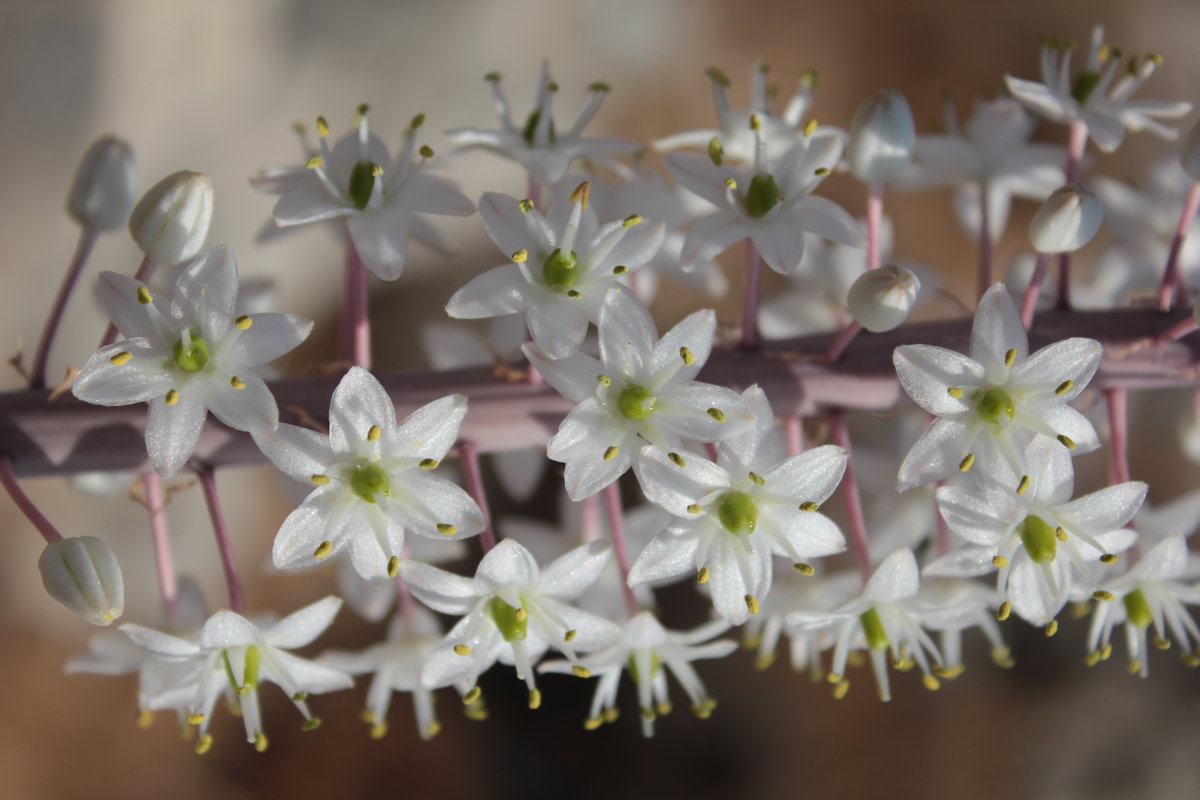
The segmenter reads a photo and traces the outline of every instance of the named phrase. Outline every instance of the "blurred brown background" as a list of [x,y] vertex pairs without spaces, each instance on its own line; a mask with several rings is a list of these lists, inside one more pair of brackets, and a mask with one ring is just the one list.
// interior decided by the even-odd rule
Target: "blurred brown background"
[[[821,121],[845,126],[862,97],[887,85],[906,93],[922,130],[939,123],[942,92],[950,91],[966,114],[973,99],[994,96],[1005,72],[1036,78],[1039,39],[1049,33],[1083,41],[1098,20],[1127,51],[1162,53],[1168,64],[1145,88],[1145,97],[1198,100],[1200,4],[1187,0],[974,3],[957,0],[720,3],[713,0],[282,2],[263,0],[5,0],[0,5],[0,270],[0,347],[35,337],[77,234],[61,207],[77,157],[94,136],[109,131],[128,137],[137,152],[142,187],[179,168],[207,171],[218,189],[211,242],[231,244],[246,276],[279,280],[278,308],[318,319],[318,331],[295,365],[329,358],[341,255],[333,239],[312,229],[260,246],[252,240],[273,204],[246,184],[254,170],[298,161],[290,123],[324,113],[339,130],[361,101],[371,101],[373,126],[391,143],[414,112],[426,112],[430,134],[453,127],[495,125],[482,74],[500,69],[517,116],[529,107],[539,60],[547,55],[560,85],[559,120],[572,119],[588,82],[602,78],[615,88],[590,131],[646,139],[713,123],[705,66],[720,65],[733,77],[735,104],[744,102],[751,62],[764,57],[785,90],[802,70],[816,66],[823,78],[813,112]],[[314,701],[325,723],[320,732],[299,736],[299,720],[280,692],[265,692],[271,751],[261,756],[240,741],[240,721],[222,715],[212,752],[196,758],[164,714],[150,733],[135,728],[133,680],[60,675],[65,656],[82,648],[90,631],[44,595],[35,567],[41,541],[7,502],[0,502],[6,552],[0,570],[0,796],[17,798],[122,797],[759,797],[1187,798],[1200,796],[1200,701],[1195,678],[1167,656],[1156,658],[1151,681],[1130,680],[1117,660],[1090,672],[1082,667],[1084,623],[1070,624],[1053,641],[1010,621],[1018,667],[1005,674],[991,668],[982,649],[969,653],[967,675],[930,697],[912,676],[898,676],[894,702],[878,704],[865,673],[842,703],[779,663],[760,675],[744,653],[701,670],[722,706],[707,723],[680,712],[660,722],[658,738],[643,742],[632,715],[593,734],[580,727],[592,687],[581,680],[546,678],[544,708],[525,710],[523,690],[504,669],[484,679],[493,719],[480,725],[461,718],[454,696],[439,698],[444,732],[430,745],[417,741],[405,697],[394,704],[390,737],[374,742],[356,717],[363,689]],[[402,280],[373,294],[379,367],[420,366],[415,332],[469,274],[498,260],[475,217],[445,225],[461,253],[448,262],[416,250]],[[28,484],[66,535],[100,534],[118,551],[129,588],[127,619],[150,621],[155,591],[142,511],[131,502],[83,499],[56,479]],[[898,254],[937,265],[956,289],[971,286],[972,247],[953,223],[945,195],[891,197]],[[221,474],[243,568],[253,576],[288,505],[266,469]],[[224,598],[215,552],[197,491],[179,493],[171,506],[176,559],[200,578],[213,604]],[[1157,478],[1152,499],[1161,503],[1196,482],[1191,467],[1154,474],[1154,462],[1178,463],[1169,414],[1162,430],[1134,425],[1134,436],[1160,449],[1134,454],[1134,478]],[[101,328],[100,314],[84,291],[72,305],[51,374],[84,360]],[[291,576],[252,581],[250,607],[288,611],[331,590],[324,578]],[[472,198],[487,189],[520,193],[524,178],[512,164],[473,154],[450,165]],[[1170,146],[1141,134],[1097,168],[1126,177]],[[133,271],[138,254],[116,234],[101,241],[91,268]],[[348,611],[322,645],[355,647],[381,636],[382,629],[353,622]],[[862,214],[860,187],[834,178],[827,192]],[[681,291],[657,311],[668,324],[700,301]],[[1010,235],[997,261],[1004,265],[1021,242]],[[1009,230],[1022,231],[1031,210],[1021,207]],[[1162,400],[1175,414],[1186,401],[1174,396]],[[19,387],[19,377],[6,372],[0,387]]]

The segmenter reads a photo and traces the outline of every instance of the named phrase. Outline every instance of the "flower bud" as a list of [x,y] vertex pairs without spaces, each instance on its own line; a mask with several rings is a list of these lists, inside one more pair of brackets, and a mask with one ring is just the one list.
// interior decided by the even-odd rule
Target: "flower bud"
[[1198,121],[1189,132],[1184,141],[1180,157],[1183,168],[1194,181],[1200,181],[1200,121]]
[[917,300],[920,290],[920,280],[910,269],[895,265],[887,265],[878,269],[865,272],[853,283],[848,292],[847,305],[853,318],[868,331],[878,333],[892,330],[904,322]]
[[93,141],[85,152],[78,166],[69,191],[67,201],[67,213],[85,229],[96,231],[110,231],[120,229],[128,221],[135,197],[136,179],[136,162],[130,146],[124,140],[106,134]]
[[206,239],[212,214],[213,191],[211,182],[206,174],[183,170],[166,177],[146,192],[133,209],[129,222],[130,233],[141,250],[148,256],[162,263],[173,264],[192,258],[200,252]]
[[894,180],[910,164],[915,146],[915,126],[910,108],[903,95],[893,90],[885,90],[877,93],[859,106],[853,121],[846,153],[849,168],[855,176],[867,183],[876,183]]
[[1076,251],[1089,242],[1097,232],[1103,217],[1103,209],[1095,194],[1080,184],[1075,184],[1061,187],[1053,192],[1035,215],[1030,225],[1030,238],[1035,250],[1041,253],[1052,254]]
[[55,599],[93,625],[106,626],[123,613],[124,598],[123,579],[117,559],[108,546],[97,537],[85,536],[63,539],[47,545],[38,561],[45,589]]

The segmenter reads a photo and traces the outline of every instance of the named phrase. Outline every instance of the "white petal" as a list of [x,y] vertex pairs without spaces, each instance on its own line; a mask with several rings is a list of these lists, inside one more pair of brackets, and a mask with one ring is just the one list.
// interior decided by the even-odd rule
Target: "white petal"
[[145,436],[147,451],[157,472],[164,477],[174,476],[193,453],[205,420],[207,411],[199,392],[180,391],[177,403],[168,405],[162,397],[150,401]]
[[1014,369],[1011,378],[1013,384],[1019,384],[1024,388],[1029,385],[1045,387],[1041,391],[1052,392],[1066,380],[1075,384],[1061,395],[1055,394],[1059,402],[1068,402],[1076,397],[1086,386],[1093,376],[1100,363],[1103,349],[1098,341],[1082,338],[1073,338],[1046,346],[1034,353],[1023,363]]
[[[249,432],[274,429],[278,424],[278,409],[273,395],[263,380],[253,373],[247,373],[239,376],[223,377],[205,382],[203,388],[205,405],[224,424],[235,429]],[[236,389],[230,382],[233,377],[238,378],[244,388]],[[190,385],[199,390],[199,382],[194,382]]]
[[689,191],[719,207],[725,205],[726,186],[724,182],[726,175],[724,171],[714,165],[709,157],[694,153],[672,153],[665,157],[664,162],[668,170],[678,183]]
[[597,580],[601,572],[609,562],[612,552],[605,541],[595,541],[588,544],[575,548],[553,561],[542,570],[539,585],[541,595],[561,600],[570,600],[577,597]]
[[985,547],[964,546],[952,551],[928,564],[923,571],[925,577],[973,577],[987,574],[995,570],[993,559],[995,555],[995,548]]
[[701,456],[690,452],[673,453],[679,460],[671,459],[667,453],[652,446],[644,446],[639,454],[639,481],[647,498],[677,517],[694,520],[699,516],[688,512],[688,507],[715,491],[729,488],[731,484],[730,476],[725,470]]
[[294,480],[309,483],[314,475],[323,475],[335,459],[329,444],[329,437],[315,431],[281,422],[275,431],[256,431],[252,434],[256,445],[277,468]]
[[607,369],[616,371],[619,376],[639,379],[647,373],[651,357],[658,338],[654,323],[647,310],[632,293],[622,288],[614,288],[607,292],[600,311],[599,330],[601,360]]
[[[694,379],[710,356],[716,328],[716,313],[707,309],[690,314],[667,332],[654,348],[649,370],[653,375],[659,375],[664,369],[671,367],[678,368],[673,373],[676,381],[682,382]],[[689,364],[685,363],[681,352],[685,347],[689,350],[693,363]]]
[[750,236],[750,231],[742,219],[729,212],[719,211],[697,221],[689,230],[684,240],[680,256],[682,269],[689,270],[698,262],[710,261],[734,244]]
[[438,399],[419,408],[401,422],[396,432],[397,448],[396,454],[418,458],[431,458],[440,462],[456,441],[461,424],[467,412],[467,398],[459,393]]
[[804,254],[805,232],[790,216],[780,213],[765,218],[757,224],[750,226],[751,238],[766,265],[776,272],[786,275],[792,273],[799,265]]
[[[106,346],[92,355],[85,364],[72,385],[72,392],[79,399],[92,404],[110,406],[128,405],[163,396],[172,387],[175,376],[163,366],[164,354],[143,337]],[[118,366],[111,361],[117,353],[130,353],[130,358]]]
[[936,493],[938,507],[949,528],[957,535],[976,545],[992,548],[993,554],[1002,539],[1020,519],[1015,519],[1016,513],[1012,505],[995,507],[995,494],[987,494],[980,496],[978,492],[965,490],[955,487],[941,487]]
[[[322,542],[334,537],[335,551],[341,543],[341,537],[337,536],[344,527],[345,510],[336,508],[339,500],[340,487],[332,487],[314,492],[304,503],[290,513],[281,526],[274,540],[272,552],[272,562],[277,569],[290,569],[311,566],[316,560],[315,551]],[[334,521],[336,527],[330,531],[330,521],[334,514],[339,515]],[[354,502],[352,499],[341,502]]]
[[971,443],[964,440],[965,426],[960,423],[944,419],[935,419],[908,452],[899,470],[897,481],[897,491],[901,491],[951,475],[957,470]]
[[342,604],[342,600],[334,596],[328,596],[285,617],[263,633],[266,643],[278,648],[294,649],[306,646],[313,641],[331,625]]
[[[161,339],[160,329],[153,323],[145,307],[138,300],[138,289],[142,284],[130,277],[107,271],[101,273],[98,297],[106,313],[124,337],[131,339],[143,337],[154,343],[158,343]],[[158,311],[165,316],[169,313],[165,297],[155,297],[152,301]]]
[[509,263],[487,271],[475,277],[453,295],[445,306],[448,316],[461,319],[475,319],[521,313],[526,309],[522,291],[528,284],[517,264]]
[[330,444],[334,451],[340,453],[356,453],[367,443],[367,436],[372,426],[379,426],[381,430],[380,442],[381,450],[388,451],[394,446],[396,426],[395,410],[390,398],[376,378],[369,372],[359,367],[352,367],[341,380],[335,390],[331,401],[329,422]]
[[[387,501],[387,512],[413,533],[443,541],[448,541],[471,537],[481,532],[483,527],[483,516],[478,506],[468,493],[450,481],[422,470],[404,472],[400,479],[407,497],[400,496],[393,485],[393,497]],[[442,534],[438,528],[439,523],[455,527],[453,535]]]
[[919,587],[919,573],[916,560],[911,550],[902,549],[888,556],[876,569],[863,591],[862,598],[873,601],[894,601],[915,595]]
[[400,278],[405,262],[408,236],[405,214],[389,210],[374,214],[354,214],[347,219],[347,227],[358,256],[369,271],[382,280],[391,281]]
[[280,196],[271,214],[276,224],[283,227],[303,224],[346,216],[354,213],[354,209],[344,206],[330,198],[324,187],[318,184],[314,186],[303,186],[291,188]]
[[695,562],[699,539],[693,534],[667,529],[653,538],[634,562],[631,568],[628,580],[631,586],[671,579],[696,571],[697,567]]
[[806,197],[792,208],[796,223],[805,230],[822,238],[850,247],[862,247],[866,243],[861,227],[851,214],[833,201],[823,197],[812,195]]
[[1015,362],[1022,362],[1028,355],[1027,335],[1014,302],[1003,284],[994,284],[980,300],[972,330],[970,350],[971,358],[983,366],[990,377],[1005,369],[1006,353],[1011,349],[1016,351]]
[[294,685],[304,692],[310,694],[321,694],[351,688],[354,683],[353,679],[342,670],[328,666],[281,651],[274,651],[271,659],[286,670]]
[[764,487],[766,491],[808,502],[823,503],[833,492],[841,480],[846,467],[847,455],[843,448],[831,445],[823,445],[787,459],[762,476],[765,481]]
[[[200,646],[206,650],[218,650],[226,648],[261,644],[263,640],[261,633],[257,627],[243,616],[227,609],[216,612],[204,625],[200,633]],[[241,674],[243,670],[237,669],[234,674]]]
[[129,638],[134,644],[160,657],[170,661],[181,661],[197,657],[201,652],[200,647],[191,641],[131,623],[127,623],[120,626],[120,632]]
[[483,225],[489,236],[499,249],[507,256],[520,249],[528,249],[530,244],[525,219],[518,200],[508,195],[491,192],[485,192],[480,199],[478,208]]
[[275,313],[250,314],[251,326],[240,333],[221,357],[227,362],[255,366],[269,362],[289,352],[307,339],[313,329],[313,322],[295,315]]
[[504,587],[532,587],[538,584],[539,570],[536,562],[528,550],[514,540],[504,539],[483,557],[477,568],[476,579],[493,590]]
[[400,576],[406,585],[421,602],[433,609],[442,613],[458,615],[466,614],[479,598],[479,590],[475,581],[420,562],[410,560],[400,563]]
[[893,362],[902,387],[917,404],[930,413],[940,416],[952,416],[970,411],[971,407],[965,397],[956,398],[947,393],[950,388],[970,389],[983,383],[985,376],[983,367],[972,359],[953,351],[929,345],[906,345],[895,348]]
[[1146,483],[1134,481],[1111,486],[1081,497],[1056,509],[1057,515],[1068,531],[1076,529],[1093,536],[1124,527],[1134,516],[1144,500],[1148,487]]

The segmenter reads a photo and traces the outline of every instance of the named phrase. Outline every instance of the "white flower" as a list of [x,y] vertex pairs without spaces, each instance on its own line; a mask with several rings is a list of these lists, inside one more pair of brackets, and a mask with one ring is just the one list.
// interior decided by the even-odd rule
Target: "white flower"
[[717,464],[693,453],[665,452],[649,445],[641,450],[639,479],[647,498],[678,518],[650,542],[630,570],[629,583],[635,585],[674,577],[695,570],[701,583],[708,583],[716,611],[733,626],[744,623],[748,613],[757,613],[772,584],[773,554],[788,558],[799,570],[812,571],[806,561],[844,551],[846,542],[835,524],[816,510],[832,493],[843,476],[846,452],[835,445],[818,447],[789,458],[764,392],[753,386],[743,396],[755,416],[755,424],[722,443]]
[[1000,604],[994,590],[978,582],[962,578],[932,577],[927,575],[922,582],[920,591],[913,603],[922,610],[922,624],[930,630],[939,632],[942,666],[933,668],[935,675],[950,679],[960,676],[965,669],[962,654],[962,633],[972,627],[979,627],[990,646],[990,656],[997,666],[1008,669],[1013,664],[1011,650],[1005,643],[993,610]]
[[[1091,582],[1094,565],[1116,561],[1115,554],[1131,546],[1137,535],[1124,529],[1143,501],[1148,485],[1140,482],[1122,483],[1072,500],[1074,477],[1069,453],[1047,438],[1032,441],[1024,456],[1029,475],[1017,492],[985,481],[972,488],[944,487],[937,491],[938,506],[951,530],[970,543],[928,565],[926,575],[973,576],[997,570],[997,591],[1002,602],[1033,625],[1048,625],[1067,601],[1075,581]],[[1000,616],[1007,616],[1007,607],[1002,604]]]
[[668,170],[684,187],[720,209],[698,221],[689,232],[681,254],[685,268],[695,259],[708,260],[744,238],[750,238],[769,267],[782,275],[794,272],[803,257],[805,231],[848,245],[861,246],[863,239],[859,226],[847,212],[832,201],[811,194],[836,165],[843,149],[839,136],[821,132],[805,136],[773,160],[769,158],[759,118],[750,117],[756,144],[754,163],[739,168],[725,163],[720,147],[713,148],[711,154],[673,153],[665,158]]
[[164,264],[173,264],[196,257],[202,249],[210,226],[213,206],[213,185],[208,175],[182,169],[166,177],[150,188],[138,201],[128,216],[129,229],[133,239],[146,256]]
[[396,575],[406,531],[436,539],[460,539],[478,534],[484,525],[480,509],[464,490],[443,478],[431,474],[454,443],[468,404],[462,395],[447,396],[419,408],[398,425],[392,401],[371,373],[355,366],[342,378],[331,399],[329,436],[284,423],[276,431],[255,433],[255,441],[267,457],[290,478],[316,485],[303,504],[289,515],[276,536],[273,551],[274,566],[285,569],[309,566],[347,550],[357,572],[366,579]]
[[387,715],[394,691],[411,693],[419,736],[426,741],[431,739],[442,730],[434,710],[434,693],[420,684],[420,676],[425,664],[437,649],[442,637],[441,627],[434,615],[416,605],[394,617],[385,641],[372,646],[357,654],[337,651],[323,653],[317,661],[321,664],[354,675],[375,673],[367,693],[364,719],[371,727],[371,736],[376,739],[384,736],[388,730]]
[[[636,686],[644,736],[653,736],[655,719],[672,711],[667,688],[666,670],[671,672],[687,694],[694,713],[701,718],[709,717],[717,704],[708,694],[690,662],[702,659],[722,658],[736,650],[737,644],[729,640],[708,641],[728,629],[728,623],[718,619],[686,632],[667,631],[650,611],[643,611],[625,623],[619,641],[580,660],[587,673],[599,678],[585,727],[593,731],[605,722],[614,722],[617,718],[616,698],[622,672],[628,671]],[[580,673],[570,662],[552,661],[542,665],[539,671]]]
[[793,569],[785,569],[775,575],[771,594],[763,600],[759,614],[749,617],[743,629],[743,646],[756,651],[755,664],[756,669],[766,669],[774,662],[780,636],[785,635],[788,640],[787,651],[792,671],[807,672],[814,681],[824,677],[820,653],[834,646],[835,639],[830,628],[809,628],[789,617],[793,611],[831,611],[854,595],[859,579],[858,572],[845,571],[826,575],[805,575]]
[[520,129],[512,122],[508,103],[500,87],[500,75],[492,72],[485,77],[491,88],[494,103],[502,128],[498,130],[463,128],[449,130],[446,135],[463,149],[482,148],[518,163],[527,171],[531,180],[543,186],[555,185],[563,178],[572,160],[584,158],[602,165],[616,163],[612,156],[630,154],[640,149],[640,144],[630,140],[607,137],[583,137],[581,133],[597,112],[610,87],[602,83],[592,83],[587,103],[569,130],[564,132],[556,129],[553,118],[553,102],[559,86],[550,79],[548,61],[543,61],[539,77],[536,104]]
[[101,302],[125,339],[103,348],[88,359],[72,386],[75,397],[96,405],[117,406],[150,401],[145,435],[147,450],[155,469],[166,478],[176,473],[193,452],[208,410],[227,426],[244,431],[272,430],[279,424],[275,399],[255,368],[292,350],[309,336],[313,323],[295,316],[275,313],[233,316],[238,290],[237,264],[228,248],[220,247],[205,252],[181,268],[171,293],[156,295],[136,280],[108,271],[101,276]]
[[1061,187],[1049,195],[1031,221],[1029,233],[1034,249],[1043,254],[1055,254],[1075,251],[1087,244],[1097,232],[1103,219],[1103,208],[1094,193],[1080,183]]
[[888,265],[863,273],[852,285],[847,295],[847,306],[856,322],[870,332],[884,332],[898,327],[908,316],[919,297],[921,285],[919,278],[909,269],[896,265]]
[[528,202],[489,192],[480,201],[480,213],[490,236],[501,250],[511,255],[512,262],[480,274],[452,296],[445,310],[455,318],[477,318],[523,313],[533,342],[551,358],[565,358],[580,347],[590,322],[597,323],[606,291],[614,285],[619,277],[642,266],[657,252],[663,240],[663,224],[645,225],[637,213],[599,227],[595,214],[587,208],[589,187],[585,181],[571,195],[568,203],[556,203],[546,218]]
[[64,538],[47,544],[38,560],[38,566],[45,589],[54,599],[93,625],[106,626],[122,615],[124,608],[124,585],[120,566],[113,552],[103,540],[90,536]]
[[467,216],[475,211],[471,202],[451,181],[434,173],[428,162],[434,153],[427,146],[417,147],[416,134],[425,117],[417,114],[405,131],[401,149],[393,161],[384,142],[369,132],[366,105],[360,106],[356,126],[330,148],[327,139],[330,130],[324,119],[318,117],[319,153],[311,156],[305,166],[266,171],[250,181],[257,190],[280,195],[273,212],[274,223],[282,228],[342,218],[358,255],[369,270],[382,280],[398,279],[405,264],[409,234],[437,247],[442,239],[420,214]]
[[133,642],[164,660],[192,666],[187,678],[151,697],[150,708],[188,708],[187,722],[198,726],[197,752],[205,752],[213,741],[207,731],[216,701],[221,694],[231,689],[241,710],[247,738],[261,753],[267,746],[257,691],[261,683],[276,683],[288,696],[305,719],[305,731],[319,726],[319,720],[311,715],[305,702],[308,695],[347,689],[354,683],[347,674],[287,652],[311,644],[331,623],[341,604],[340,598],[326,597],[264,628],[229,610],[217,611],[201,628],[198,639],[182,638],[129,623],[120,628]]
[[846,149],[846,158],[851,173],[866,183],[881,183],[893,180],[901,174],[911,161],[916,140],[915,127],[910,107],[902,94],[894,90],[883,90],[864,101],[856,111]]
[[606,297],[599,318],[600,361],[579,352],[555,361],[527,345],[524,350],[531,362],[553,387],[576,404],[547,446],[548,457],[566,464],[565,481],[570,498],[578,501],[607,487],[630,468],[638,451],[646,441],[668,451],[685,439],[710,442],[734,433],[748,421],[740,395],[730,389],[693,381],[710,354],[716,321],[710,309],[691,314],[659,340],[650,313],[625,289],[612,289]]
[[1200,666],[1200,655],[1195,648],[1200,645],[1200,630],[1184,606],[1200,604],[1200,586],[1184,584],[1189,566],[1189,554],[1184,535],[1177,535],[1162,539],[1145,553],[1128,572],[1103,584],[1093,595],[1096,600],[1088,641],[1088,665],[1108,658],[1111,653],[1111,634],[1117,625],[1124,624],[1130,672],[1144,678],[1149,675],[1149,652],[1146,645],[1147,633],[1153,626],[1155,647],[1164,650],[1171,647],[1173,637],[1180,648],[1182,657],[1190,667]]
[[607,645],[619,632],[612,622],[567,605],[597,579],[611,555],[606,543],[596,542],[575,548],[540,570],[529,551],[513,539],[504,539],[483,557],[471,579],[409,560],[401,568],[402,578],[419,600],[440,613],[464,615],[445,637],[440,648],[427,662],[422,672],[421,685],[429,689],[456,684],[469,705],[479,696],[477,681],[497,660],[516,667],[517,677],[528,684],[530,708],[540,707],[541,694],[536,685],[533,667],[550,646],[564,653],[574,663],[578,662],[577,652],[588,652]]
[[1049,436],[1076,453],[1090,452],[1100,445],[1095,429],[1083,414],[1066,405],[1084,389],[1099,365],[1103,348],[1094,339],[1074,338],[1051,344],[1029,355],[1027,334],[1020,320],[1015,305],[1002,284],[995,284],[980,300],[971,335],[970,357],[934,345],[909,345],[896,348],[894,362],[901,385],[920,407],[937,417],[911,449],[900,468],[897,485],[899,491],[974,468],[1012,489],[1026,472],[1021,462],[1024,448],[1035,436]]
[[1087,125],[1088,134],[1102,151],[1111,152],[1121,144],[1127,129],[1133,132],[1148,130],[1163,139],[1173,140],[1177,135],[1176,130],[1158,122],[1156,118],[1173,119],[1185,116],[1191,109],[1191,103],[1136,100],[1130,99],[1163,61],[1152,53],[1140,59],[1132,55],[1123,69],[1121,54],[1104,42],[1104,27],[1097,24],[1093,31],[1082,71],[1072,78],[1070,66],[1073,46],[1053,38],[1043,45],[1041,55],[1041,83],[1005,76],[1006,85],[1013,96],[1037,114],[1056,122],[1079,120]]

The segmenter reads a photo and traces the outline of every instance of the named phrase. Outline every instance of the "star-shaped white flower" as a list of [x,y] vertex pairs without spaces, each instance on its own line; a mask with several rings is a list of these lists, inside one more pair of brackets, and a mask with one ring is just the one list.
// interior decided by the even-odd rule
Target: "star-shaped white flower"
[[480,148],[517,162],[527,171],[531,180],[542,186],[550,186],[561,181],[572,160],[584,158],[602,165],[617,163],[612,156],[632,154],[642,146],[634,141],[610,137],[585,137],[581,134],[597,112],[610,87],[602,83],[593,83],[589,88],[588,101],[568,131],[556,130],[553,117],[553,102],[559,86],[550,79],[548,61],[543,61],[539,77],[536,105],[519,129],[511,118],[508,102],[500,86],[500,74],[491,72],[485,77],[491,88],[494,105],[502,127],[498,130],[463,128],[447,131],[448,138],[461,146],[462,150]]
[[748,613],[757,613],[771,586],[774,554],[788,558],[799,570],[812,571],[806,561],[844,551],[845,541],[836,524],[815,509],[835,491],[846,465],[846,451],[833,445],[818,447],[789,458],[765,393],[753,386],[742,395],[755,417],[754,424],[721,444],[717,464],[693,453],[666,452],[647,445],[639,456],[640,481],[647,498],[677,517],[673,524],[653,539],[630,569],[629,584],[636,585],[696,571],[700,582],[709,585],[716,612],[733,625],[745,623]]
[[396,575],[406,531],[436,539],[459,539],[479,534],[485,522],[477,505],[461,487],[431,473],[455,442],[468,405],[463,395],[451,395],[425,405],[397,425],[395,407],[379,382],[368,371],[354,366],[339,383],[331,400],[329,436],[284,423],[274,432],[255,434],[255,441],[266,456],[290,478],[316,485],[303,504],[289,515],[278,532],[273,549],[273,563],[280,569],[303,568],[346,550],[359,574],[367,579]]
[[[669,631],[663,627],[651,612],[643,611],[625,623],[619,639],[611,645],[579,660],[589,675],[597,677],[598,682],[585,726],[589,731],[617,719],[616,697],[622,673],[628,671],[636,686],[644,737],[653,736],[655,719],[672,711],[665,673],[670,670],[687,694],[693,711],[698,717],[707,718],[716,707],[716,701],[709,695],[691,663],[698,660],[725,657],[738,648],[732,640],[711,640],[729,627],[727,621],[715,620],[686,632]],[[581,674],[571,662],[551,661],[542,665],[539,671]]]
[[207,731],[218,696],[231,690],[240,708],[247,738],[261,753],[269,743],[263,729],[258,690],[262,683],[278,684],[305,718],[305,731],[319,726],[319,719],[312,716],[306,704],[307,695],[342,690],[354,685],[347,674],[294,655],[288,651],[306,646],[328,628],[341,605],[341,599],[329,596],[263,628],[233,611],[220,610],[207,620],[196,638],[183,638],[132,624],[123,625],[120,630],[135,643],[163,660],[191,666],[188,677],[150,698],[150,708],[188,708],[187,722],[198,727],[197,752],[205,752],[213,741]]
[[610,289],[599,313],[600,360],[579,352],[555,361],[531,346],[524,347],[527,357],[549,383],[563,395],[577,404],[548,443],[547,456],[566,465],[565,478],[568,495],[578,501],[605,488],[628,470],[641,447],[648,442],[668,451],[686,439],[709,442],[734,434],[750,420],[740,396],[728,388],[693,381],[710,354],[716,322],[711,309],[691,314],[659,340],[650,313],[625,289]]
[[1037,436],[1051,437],[1076,454],[1090,452],[1100,445],[1090,420],[1066,404],[1081,393],[1099,366],[1103,348],[1095,339],[1073,338],[1049,345],[1030,355],[1028,351],[1028,338],[1013,301],[1002,284],[994,284],[980,300],[971,335],[970,357],[933,345],[907,345],[896,348],[893,359],[901,385],[920,407],[937,417],[915,443],[900,468],[896,487],[901,490],[971,470],[997,481],[1012,490],[1028,472],[1023,463],[1025,446]]
[[531,709],[540,706],[541,694],[536,685],[533,666],[551,646],[578,664],[577,652],[589,652],[609,644],[619,633],[615,624],[567,604],[595,581],[607,563],[611,552],[602,541],[573,549],[541,569],[529,551],[513,539],[504,539],[483,557],[473,578],[466,578],[417,562],[404,562],[401,577],[419,600],[440,613],[464,615],[444,638],[439,650],[428,659],[420,681],[428,690],[456,684],[468,705],[478,698],[477,678],[497,661],[516,666],[517,677],[527,683]]
[[781,635],[787,637],[787,650],[791,670],[800,673],[807,672],[813,681],[823,678],[822,652],[833,647],[836,640],[831,628],[809,628],[790,618],[793,611],[831,611],[842,604],[857,592],[859,577],[857,572],[844,571],[831,574],[805,575],[793,569],[783,569],[775,575],[771,594],[762,600],[759,614],[749,617],[743,629],[743,647],[755,650],[755,668],[762,670],[773,665]]
[[1127,481],[1072,500],[1074,476],[1069,453],[1049,439],[1039,438],[1028,446],[1024,459],[1029,472],[1018,492],[991,482],[980,482],[970,489],[948,486],[936,491],[938,506],[952,532],[970,543],[928,565],[925,574],[969,577],[997,570],[997,591],[1002,603],[1000,616],[1007,616],[1007,607],[1034,625],[1048,625],[1067,601],[1075,581],[1090,582],[1099,563],[1110,563],[1137,538],[1132,531],[1123,528],[1133,517],[1145,497],[1147,484]]
[[533,342],[551,358],[564,358],[580,347],[590,323],[597,323],[606,291],[622,276],[646,264],[662,245],[664,225],[646,225],[637,213],[601,226],[588,206],[589,185],[585,182],[571,194],[568,202],[556,202],[546,218],[527,200],[521,202],[504,194],[486,193],[480,201],[480,213],[490,236],[501,250],[511,255],[512,262],[480,274],[452,296],[445,310],[452,317],[469,319],[523,313]]
[[419,114],[405,131],[401,149],[393,161],[384,143],[369,131],[366,105],[360,107],[355,128],[337,140],[331,149],[327,141],[329,130],[324,118],[318,118],[319,152],[309,157],[306,166],[265,171],[250,182],[257,190],[280,195],[273,212],[274,223],[281,228],[338,219],[343,220],[357,253],[367,268],[382,280],[396,280],[405,264],[409,234],[437,247],[442,239],[419,214],[466,216],[474,212],[473,204],[450,180],[436,174],[428,163],[433,154],[427,146],[417,147],[416,134],[425,117]]
[[1087,126],[1088,134],[1102,151],[1111,152],[1120,145],[1127,130],[1134,132],[1148,130],[1163,139],[1174,140],[1178,131],[1157,121],[1161,119],[1175,119],[1188,115],[1192,106],[1187,102],[1133,100],[1132,96],[1163,62],[1159,56],[1151,54],[1139,60],[1135,55],[1123,64],[1121,54],[1104,42],[1104,28],[1098,24],[1093,30],[1082,71],[1073,77],[1070,70],[1073,45],[1052,38],[1044,44],[1041,53],[1041,83],[1005,75],[1006,84],[1012,95],[1037,114],[1056,122],[1083,121]]
[[182,267],[169,294],[155,293],[136,280],[109,271],[101,275],[101,302],[125,339],[100,349],[88,359],[72,386],[75,397],[97,405],[118,406],[150,401],[145,435],[148,454],[156,470],[166,478],[175,474],[192,454],[209,410],[231,428],[250,432],[273,430],[278,424],[278,411],[273,395],[254,369],[292,350],[309,336],[313,323],[285,313],[234,315],[239,273],[231,252],[223,246],[205,252]]
[[740,240],[750,238],[770,269],[785,275],[794,271],[803,257],[806,232],[847,245],[861,246],[864,240],[859,226],[848,212],[832,201],[810,194],[837,165],[843,147],[840,137],[822,131],[803,137],[773,160],[769,158],[759,119],[753,115],[749,123],[755,137],[754,163],[737,167],[725,162],[720,147],[713,147],[709,156],[692,153],[672,153],[665,158],[668,170],[685,188],[716,206],[719,210],[698,220],[685,239],[682,256],[685,269],[695,259],[708,260]]

